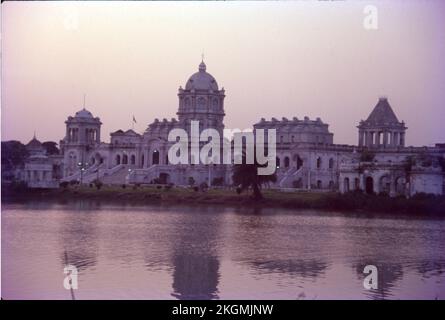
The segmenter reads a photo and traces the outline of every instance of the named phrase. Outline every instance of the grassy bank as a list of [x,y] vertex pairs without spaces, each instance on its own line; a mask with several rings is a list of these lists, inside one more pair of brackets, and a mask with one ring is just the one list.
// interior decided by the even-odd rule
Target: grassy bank
[[264,200],[253,200],[251,194],[246,193],[238,195],[233,189],[214,189],[204,192],[186,188],[175,187],[170,189],[163,187],[149,186],[133,188],[129,187],[124,188],[117,186],[104,186],[100,190],[86,186],[71,186],[65,189],[43,190],[33,190],[29,189],[13,190],[6,188],[2,188],[2,202],[21,202],[29,200],[67,200],[86,199],[99,200],[110,203],[119,202],[142,204],[164,203],[169,204],[209,204],[216,205],[303,209],[332,210],[346,212],[360,211],[382,213],[406,213],[424,215],[440,215],[445,217],[445,196],[419,195],[409,199],[401,198],[391,198],[384,196],[372,196],[359,193],[350,193],[342,195],[337,193],[300,192],[283,192],[275,190],[263,190]]

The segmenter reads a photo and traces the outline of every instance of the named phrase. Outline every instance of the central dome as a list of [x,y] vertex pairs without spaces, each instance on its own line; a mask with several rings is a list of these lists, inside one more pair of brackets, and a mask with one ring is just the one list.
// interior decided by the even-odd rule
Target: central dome
[[201,90],[210,91],[208,90],[218,91],[218,85],[214,77],[210,74],[206,72],[206,66],[204,62],[201,62],[199,66],[199,71],[193,74],[187,81],[185,89],[188,90]]
[[76,111],[75,117],[80,118],[90,118],[92,119],[93,117],[92,113],[87,110],[84,107],[83,109],[77,112]]

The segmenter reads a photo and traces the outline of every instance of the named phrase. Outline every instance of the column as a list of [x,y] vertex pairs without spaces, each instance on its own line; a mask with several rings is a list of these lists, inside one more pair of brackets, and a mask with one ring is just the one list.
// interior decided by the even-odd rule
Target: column
[[403,148],[405,145],[405,134],[406,133],[402,132],[400,134],[400,144]]
[[388,142],[388,138],[387,140],[388,136],[387,131],[384,131],[383,134],[383,145],[386,149]]
[[367,130],[365,134],[366,136],[366,146],[369,147],[370,147],[370,132],[368,131]]
[[389,194],[391,198],[392,197],[396,196],[396,186],[394,177],[391,176],[390,179],[391,179],[390,184],[390,190]]

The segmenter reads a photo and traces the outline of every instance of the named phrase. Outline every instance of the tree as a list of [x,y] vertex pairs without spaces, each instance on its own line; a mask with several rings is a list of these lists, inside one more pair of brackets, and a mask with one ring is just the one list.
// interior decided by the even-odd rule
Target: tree
[[243,156],[242,164],[235,164],[233,168],[233,174],[232,178],[235,185],[240,187],[236,189],[238,193],[240,193],[245,190],[248,190],[251,186],[253,193],[254,199],[258,200],[263,199],[263,194],[262,196],[261,189],[262,185],[271,182],[276,182],[277,178],[275,173],[271,175],[258,175],[258,168],[267,166],[265,165],[259,165],[255,158],[254,164],[245,164],[245,154]]
[[59,154],[59,150],[57,146],[57,143],[52,141],[47,141],[42,143],[42,146],[45,148],[47,156],[48,155],[55,155]]
[[13,140],[9,141],[1,141],[1,164],[3,170],[14,169],[14,168],[22,166],[29,154],[24,144],[18,141]]

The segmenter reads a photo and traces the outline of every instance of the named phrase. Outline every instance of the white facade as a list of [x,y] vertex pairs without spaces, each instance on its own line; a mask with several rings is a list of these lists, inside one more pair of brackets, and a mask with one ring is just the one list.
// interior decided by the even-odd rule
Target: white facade
[[[444,188],[443,163],[445,156],[445,146],[427,147],[405,147],[406,126],[403,121],[399,122],[387,99],[381,97],[367,119],[358,123],[358,146],[334,144],[333,133],[329,132],[329,126],[319,118],[310,121],[309,117],[278,120],[274,117],[269,121],[263,119],[254,125],[254,129],[276,129],[277,153],[277,182],[273,187],[347,192],[358,189],[371,193],[387,193],[392,196],[401,195],[409,196],[419,192],[442,194]],[[224,107],[225,89],[220,89],[214,77],[207,72],[205,63],[201,62],[198,69],[178,91],[178,107],[177,118],[154,120],[142,134],[129,130],[118,130],[112,133],[109,144],[100,141],[101,121],[84,108],[66,121],[66,135],[60,143],[63,160],[63,180],[90,183],[98,178],[107,184],[126,184],[173,183],[179,185],[189,185],[192,181],[197,185],[204,183],[208,185],[216,183],[230,185],[232,172],[231,165],[193,165],[189,164],[173,165],[168,162],[168,151],[173,142],[168,142],[168,134],[172,129],[181,128],[190,133],[190,124],[193,119],[200,121],[200,131],[209,128],[215,128],[223,138],[225,112]],[[431,161],[424,161],[425,157]]]

